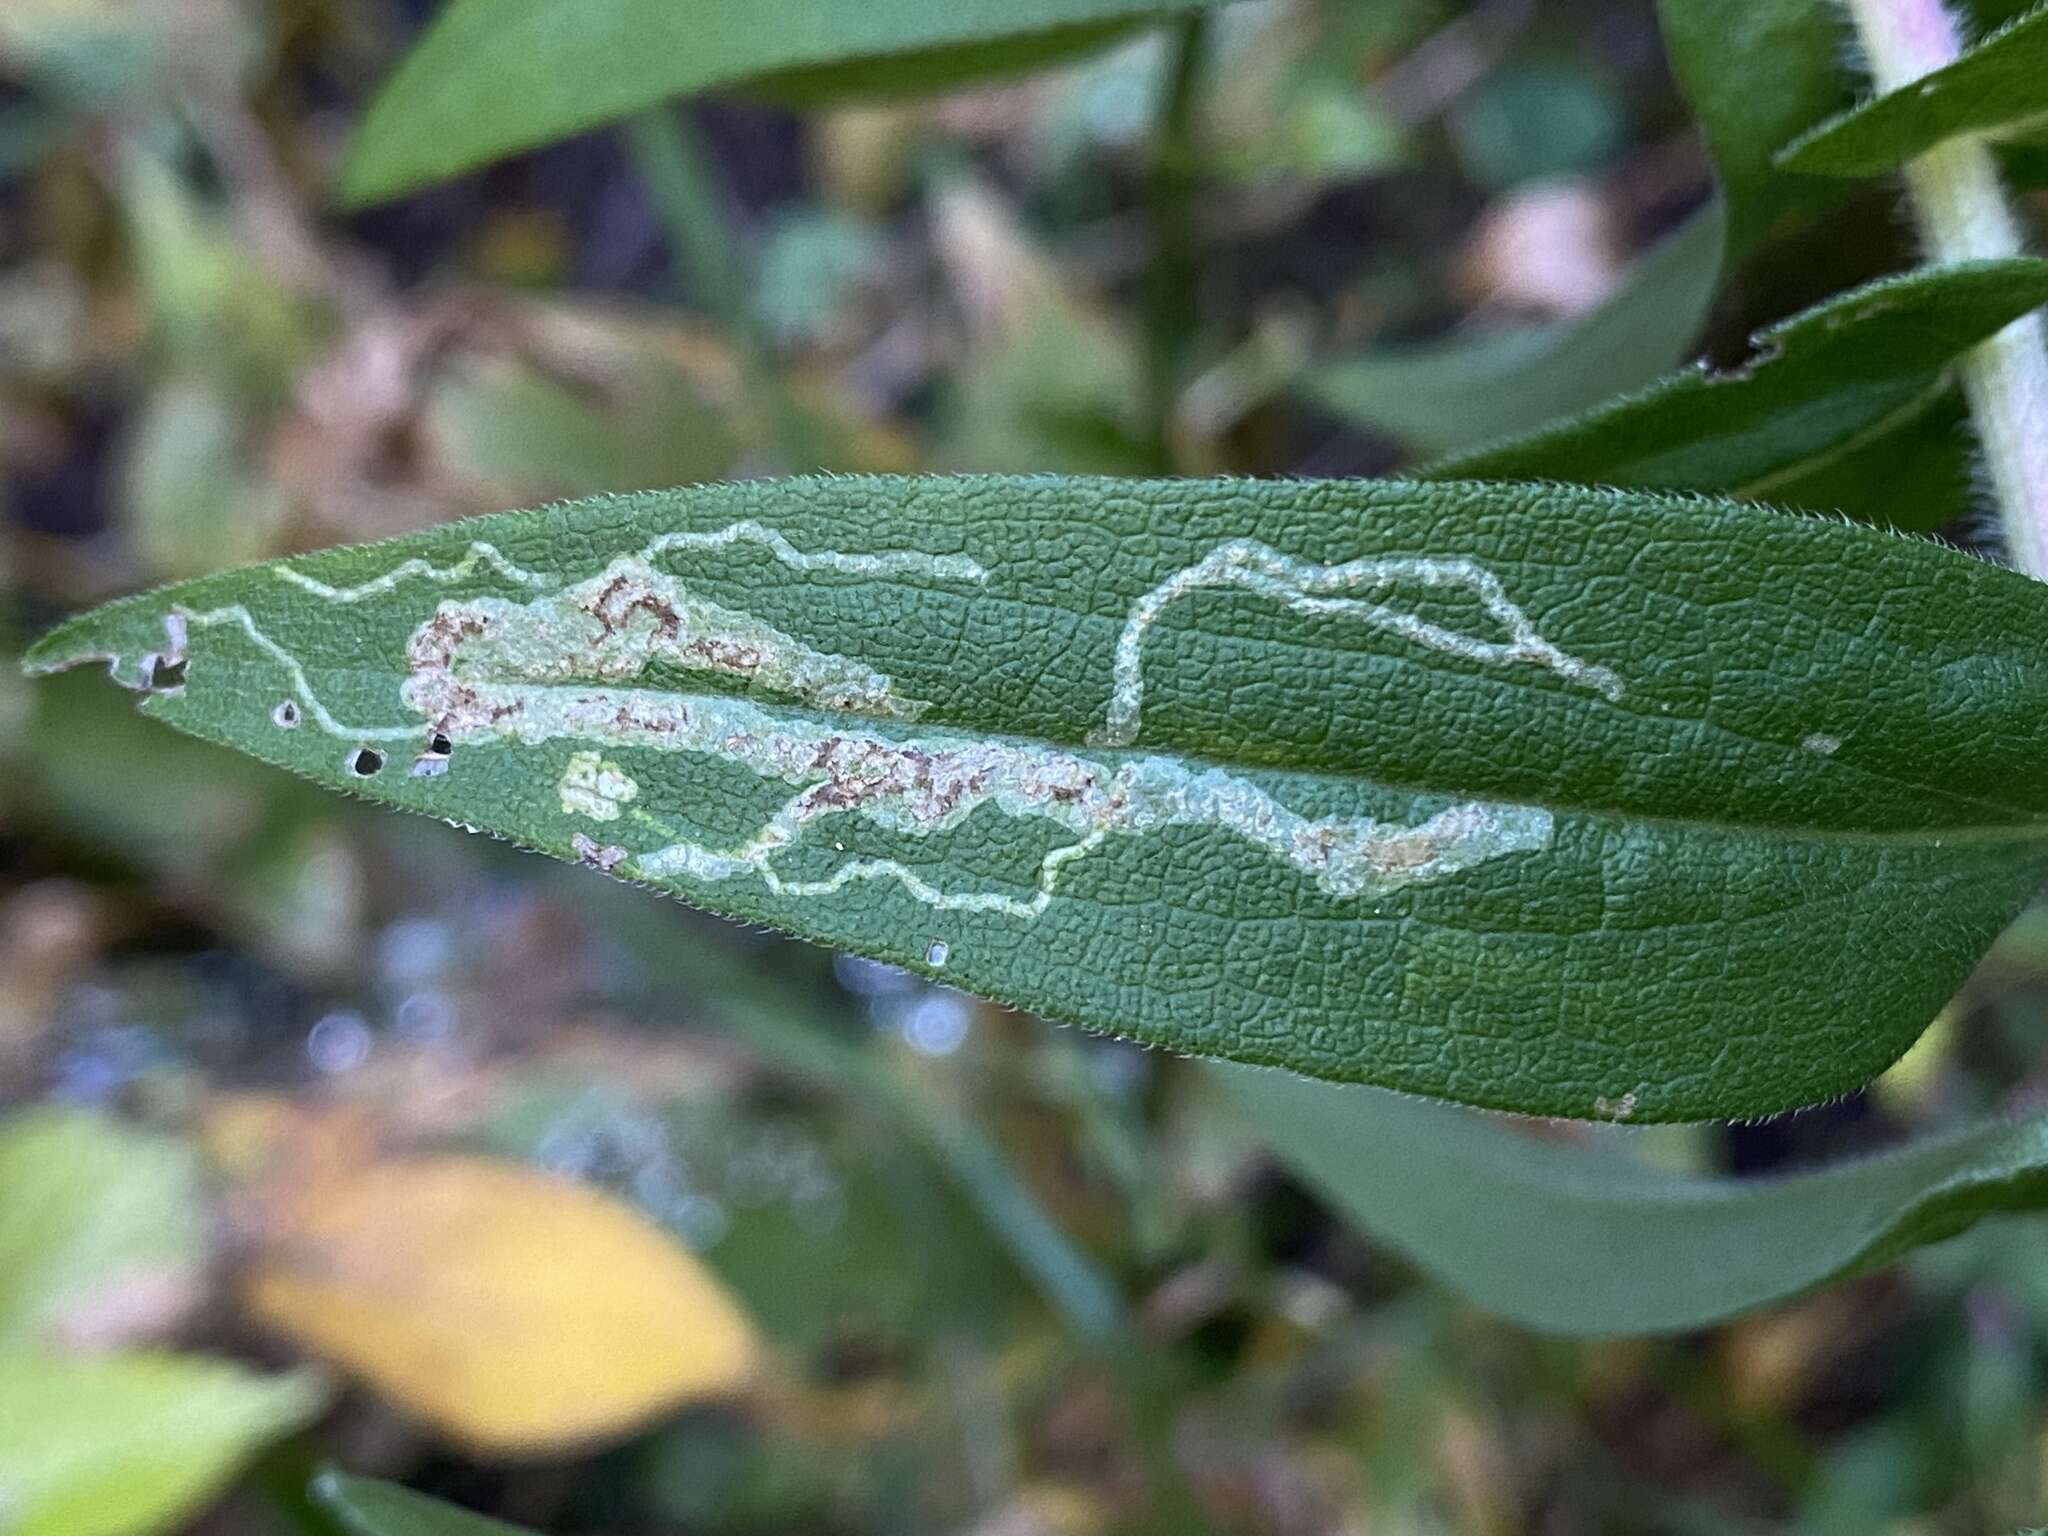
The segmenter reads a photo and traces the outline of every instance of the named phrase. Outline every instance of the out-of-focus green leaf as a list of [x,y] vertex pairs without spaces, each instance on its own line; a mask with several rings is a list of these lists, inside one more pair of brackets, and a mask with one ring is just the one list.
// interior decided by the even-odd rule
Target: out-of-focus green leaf
[[1382,350],[1329,364],[1305,376],[1307,392],[1348,421],[1393,435],[1423,454],[1450,454],[1584,412],[1616,395],[1644,387],[1684,358],[1704,322],[1723,274],[1741,264],[1780,222],[1817,212],[1842,196],[1838,186],[1780,172],[1771,161],[1774,150],[1847,99],[1848,83],[1839,61],[1841,25],[1830,0],[1754,0],[1733,8],[1716,0],[1660,0],[1659,13],[1668,55],[1707,141],[1722,201],[1649,252],[1599,310],[1573,320],[1404,351]]
[[26,658],[41,673],[99,658],[164,722],[385,804],[474,825],[559,857],[1067,1020],[1165,1046],[1532,1112],[1657,1120],[1766,1113],[1847,1091],[1895,1060],[2048,870],[2048,587],[1931,544],[1734,503],[1556,486],[970,478],[787,480],[569,503],[209,577],[114,603],[61,627]]
[[1726,268],[1733,270],[1783,221],[1818,214],[1838,201],[1843,193],[1827,183],[1782,172],[1773,158],[1781,146],[1848,102],[1852,88],[1843,55],[1846,25],[1835,0],[1747,0],[1736,6],[1721,0],[1658,0],[1658,14],[1668,59],[1704,137],[1728,208]]
[[308,1489],[314,1503],[339,1524],[347,1536],[532,1536],[531,1532],[426,1496],[396,1484],[329,1471],[317,1476]]
[[161,0],[118,6],[83,4],[70,0],[11,0],[0,12],[0,56],[66,106],[93,107],[129,88],[156,67],[167,50],[166,30],[174,11]]
[[164,1281],[189,1283],[206,1261],[205,1212],[193,1154],[182,1142],[128,1128],[101,1114],[47,1107],[21,1112],[0,1122],[0,1353],[56,1341],[71,1326],[89,1329],[94,1311],[119,1305],[125,1291],[159,1288]]
[[1566,1143],[1529,1134],[1498,1118],[1369,1089],[1314,1082],[1285,1073],[1221,1068],[1275,1153],[1337,1208],[1485,1308],[1533,1328],[1574,1334],[1636,1334],[1701,1327],[1894,1259],[1914,1246],[1950,1236],[1989,1214],[2048,1206],[2048,1117],[2007,1121],[1810,1171],[1757,1179],[1688,1177],[1646,1167],[1614,1148]]
[[1146,467],[1147,453],[1133,431],[1123,423],[1139,379],[1137,354],[1115,317],[1078,308],[1061,305],[1041,310],[1038,323],[989,337],[973,350],[943,411],[943,436],[931,455],[935,467],[950,471],[1028,474],[1048,463],[1097,474],[1138,474]]
[[2048,118],[2048,5],[2011,22],[1968,50],[1953,63],[1900,90],[1873,98],[1803,134],[1782,151],[1777,162],[1788,171],[1829,176],[1860,177],[1889,172],[1952,136],[2035,130]]
[[260,264],[219,211],[211,207],[157,155],[130,144],[118,156],[121,202],[135,266],[148,301],[159,347],[176,372],[204,376],[247,397],[253,406],[270,406],[285,397],[297,368],[309,359],[320,338],[320,318]]
[[1335,360],[1309,373],[1304,384],[1311,396],[1340,417],[1400,439],[1423,453],[1443,454],[1532,430],[1560,415],[1580,413],[1654,378],[1681,358],[1697,333],[1721,266],[1724,223],[1718,205],[1695,217],[1637,263],[1614,296],[1589,314],[1566,321]]
[[1402,159],[1407,143],[1399,125],[1376,109],[1373,99],[1349,82],[1315,81],[1303,85],[1280,106],[1271,131],[1254,135],[1218,155],[1219,171],[1245,181],[1290,177],[1320,181],[1352,179],[1387,170]]
[[1849,1432],[1830,1446],[1798,1502],[1796,1529],[1818,1536],[1858,1536],[1902,1522],[1910,1515],[1926,1509],[1946,1479],[1947,1446],[1940,1430],[1917,1405],[1909,1403]]
[[[2022,259],[1924,268],[1845,293],[1756,335],[1752,358],[1727,373],[1688,369],[1568,422],[1431,465],[1425,476],[1479,479],[1556,479],[1644,488],[1716,490],[1740,496],[1777,499],[1786,484],[1813,474],[1895,424],[1918,420],[1947,390],[1946,369],[1962,352],[2048,300],[2048,260]],[[1881,504],[1853,510],[1900,526],[1929,527],[1953,514],[1953,505]]]
[[29,97],[0,107],[0,175],[11,178],[20,175],[65,141],[74,126],[72,118],[56,105],[39,103]]
[[[581,1078],[575,1082],[539,1083],[489,1129],[489,1145],[524,1156],[570,1157],[623,1122],[659,1133],[663,1147],[672,1147],[676,1187],[648,1200],[649,1179],[632,1191],[643,1210],[674,1228],[739,1299],[767,1337],[811,1354],[849,1335],[915,1342],[966,1335],[993,1339],[1022,1289],[972,1211],[902,1139],[899,1105],[884,1105],[892,1118],[757,1112],[710,1094],[637,1109]],[[840,1057],[844,1072],[819,1086],[873,1104],[863,1073],[885,1077],[884,1065],[828,1031],[815,1044],[816,1055]],[[678,972],[694,973],[707,945],[694,944],[674,911],[640,901],[670,946],[687,945]],[[728,1009],[720,996],[720,1018],[732,1019],[735,1039],[755,1045],[746,1008]],[[764,1063],[779,1067],[772,1039],[761,1043]],[[790,1017],[787,1030],[809,1031],[815,1022]],[[897,1262],[905,1251],[926,1255],[916,1266]]]
[[[477,352],[457,356],[439,371],[422,406],[421,435],[448,469],[468,481],[497,489],[511,501],[607,491],[635,490],[720,477],[731,470],[740,452],[732,425],[708,397],[703,381],[664,342],[682,350],[682,337],[652,317],[609,319],[560,311],[535,313],[526,323],[549,337],[548,354],[537,362],[525,356]],[[574,375],[544,365],[557,357],[574,357],[580,371]]]
[[1010,209],[981,185],[963,178],[944,184],[932,198],[934,239],[966,325],[966,347],[931,457],[934,467],[948,471],[1034,473],[1052,467],[1071,473],[1136,474],[1144,470],[1148,453],[1131,418],[1142,391],[1138,348],[1116,315],[1073,292],[1054,263],[1020,230]]
[[166,383],[149,398],[132,426],[122,469],[122,509],[135,548],[152,575],[174,578],[256,559],[276,551],[291,509],[282,489],[259,472],[245,414],[202,378],[190,377]]
[[[1253,183],[1295,178],[1323,181],[1351,179],[1387,170],[1407,155],[1407,131],[1361,77],[1360,59],[1395,56],[1415,43],[1413,12],[1403,17],[1398,5],[1365,7],[1240,6],[1218,13],[1202,106],[1204,168],[1219,175]],[[1035,131],[1042,140],[1049,129],[1075,145],[1092,140],[1131,151],[1154,130],[1171,60],[1166,38],[1156,38],[1132,61],[1136,78],[1116,79],[1111,74],[1124,56],[1114,55],[1088,70],[1075,70],[1063,101]]]
[[[716,998],[715,1014],[749,1050],[780,1071],[854,1102],[926,1147],[985,1225],[1078,1333],[1099,1339],[1123,1327],[1121,1301],[1112,1280],[1062,1232],[983,1126],[887,1063],[869,1041],[847,1041],[802,985],[767,981],[755,966],[707,946],[678,946],[674,916],[623,888],[585,889],[595,922],[639,962],[647,991],[624,1001],[643,1017],[660,1018],[683,995]],[[954,1238],[944,1260],[926,1266],[944,1284],[950,1270],[979,1261],[974,1245]],[[754,1263],[757,1278],[773,1271],[775,1241],[749,1242],[739,1259]],[[923,1306],[942,1324],[951,1320],[928,1300],[928,1278],[905,1290],[904,1304]],[[751,1298],[749,1280],[729,1253],[712,1255],[730,1282]],[[984,1279],[962,1281],[984,1303],[994,1290]],[[898,1195],[913,1182],[898,1174],[887,1180],[890,1192]],[[756,1303],[771,1326],[773,1302]]]
[[629,115],[670,97],[744,85],[810,103],[853,96],[931,91],[982,75],[1033,68],[1107,42],[1137,24],[1204,8],[1217,0],[956,0],[941,6],[917,0],[817,0],[778,9],[770,24],[750,0],[701,0],[683,7],[668,0],[589,0],[570,8],[545,0],[455,0],[399,68],[370,111],[346,163],[341,194],[352,203],[376,201],[504,155]]
[[1580,175],[1594,171],[1616,153],[1624,138],[1626,126],[1622,104],[1595,74],[1558,65],[1533,64],[1501,69],[1458,98],[1445,123],[1467,173],[1483,187],[1501,189],[1540,179]]
[[127,1355],[88,1360],[58,1359],[31,1352],[0,1353],[0,1523],[9,1536],[138,1536],[175,1528],[224,1487],[242,1461],[263,1443],[301,1427],[317,1412],[322,1393],[313,1377],[260,1377],[223,1362],[169,1355]]
[[851,297],[877,276],[888,256],[888,245],[878,230],[867,221],[832,209],[802,209],[784,216],[769,235],[762,254],[755,305],[763,321],[781,341],[812,342],[824,335],[842,314]]

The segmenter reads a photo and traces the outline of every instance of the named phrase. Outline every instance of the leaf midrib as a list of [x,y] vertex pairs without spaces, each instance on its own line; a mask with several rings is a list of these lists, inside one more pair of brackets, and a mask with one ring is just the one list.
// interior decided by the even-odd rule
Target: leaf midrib
[[[1582,815],[1634,816],[1644,820],[1658,819],[1654,813],[1558,805],[1541,800],[1502,795],[1496,792],[1447,791],[1401,779],[1372,777],[1335,770],[1302,768],[1215,756],[1192,748],[1153,748],[1204,765],[1258,771],[1363,778],[1375,785],[1401,792],[1421,794],[1444,793],[1531,805]],[[2021,824],[2042,819],[2042,813],[1898,777],[1858,763],[1842,762],[1834,764],[1836,771],[1852,772],[1885,788],[1939,797],[1962,809],[1967,807],[2008,815]],[[1611,701],[1605,707],[1624,712],[1633,728],[1681,724],[1749,748],[1760,748],[1795,759],[1799,749],[1782,742],[1751,735],[1699,714],[1648,714]],[[982,591],[973,600],[983,605],[1000,603],[1023,609],[1033,622],[1043,624],[1048,618],[1080,623],[1115,622],[1103,615],[1013,593]],[[1326,647],[1287,631],[1249,637],[1202,630],[1184,620],[1162,622],[1174,631],[1198,634],[1217,641],[1244,641],[1321,658],[1330,654]],[[1408,655],[1393,651],[1373,651],[1370,655],[1390,666],[1412,670],[1430,681],[1445,680],[1461,684],[1473,682],[1472,674],[1447,669],[1443,663],[1427,655]],[[958,725],[942,727],[968,736],[1034,743],[1070,751],[1092,751],[1084,741],[1071,744],[1056,739],[993,729],[983,730]],[[1695,600],[1675,591],[1663,594],[1678,605],[1697,606]],[[1519,690],[1524,686],[1519,681],[1493,680],[1488,686]],[[772,700],[756,701],[801,713],[801,709]],[[1724,824],[1772,827],[1781,823],[1765,822]],[[1719,825],[1708,817],[1693,823],[1708,826]],[[329,670],[360,672],[352,667]],[[1985,826],[2003,826],[2007,822],[1992,822]],[[852,719],[869,719],[859,715],[847,715]],[[1661,818],[1680,822],[1687,818]]]
[[[1672,827],[1725,836],[1762,836],[1777,833],[1790,840],[1845,846],[1915,847],[2048,840],[2048,817],[2016,812],[2014,821],[1957,824],[1922,828],[1878,829],[1823,827],[1764,820],[1748,822],[1701,816],[1685,816],[1585,804],[1556,798],[1506,796],[1498,792],[1330,770],[1267,764],[1183,748],[1103,748],[1012,732],[975,730],[939,723],[923,729],[852,712],[807,709],[779,701],[754,698],[750,702],[778,716],[808,721],[848,719],[889,738],[922,734],[974,742],[1014,743],[1112,763],[1164,756],[1194,766],[1294,780],[1354,782],[1398,794],[1525,805],[1589,822],[1651,827]],[[402,668],[320,668],[326,672],[384,681],[404,678]],[[484,738],[462,742],[460,750],[517,746],[507,738]],[[196,654],[187,675],[187,697],[204,671]],[[245,751],[252,744],[221,733],[216,739]],[[159,696],[149,696],[138,707],[152,713]],[[259,667],[266,663],[253,661],[238,664]]]

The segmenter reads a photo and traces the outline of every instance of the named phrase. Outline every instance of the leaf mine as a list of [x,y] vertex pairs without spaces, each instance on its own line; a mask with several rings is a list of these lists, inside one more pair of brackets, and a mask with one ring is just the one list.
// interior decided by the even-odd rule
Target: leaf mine
[[2048,608],[2036,583],[1927,545],[1721,502],[1543,485],[962,479],[774,481],[592,500],[199,579],[82,615],[30,651],[32,672],[99,658],[163,721],[386,804],[488,832],[729,915],[858,952],[1049,1017],[1166,1047],[1534,1113],[1652,1120],[1768,1113],[1847,1091],[1896,1058],[2048,870],[2048,796],[2036,723],[2048,717]]

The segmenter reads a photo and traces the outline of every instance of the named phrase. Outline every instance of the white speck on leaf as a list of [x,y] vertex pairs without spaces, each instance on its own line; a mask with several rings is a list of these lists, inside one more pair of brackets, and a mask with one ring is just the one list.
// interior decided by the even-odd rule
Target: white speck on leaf
[[1638,1093],[1631,1089],[1613,1100],[1604,1096],[1596,1097],[1594,1104],[1595,1112],[1602,1117],[1618,1122],[1624,1122],[1632,1118],[1638,1106]]

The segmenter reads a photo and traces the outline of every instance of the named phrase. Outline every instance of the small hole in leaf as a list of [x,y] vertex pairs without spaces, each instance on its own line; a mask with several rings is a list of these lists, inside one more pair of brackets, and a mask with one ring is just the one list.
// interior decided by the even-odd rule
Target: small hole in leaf
[[184,687],[188,662],[183,658],[172,660],[161,655],[153,655],[148,658],[148,685],[151,691],[169,691]]
[[441,732],[436,732],[431,736],[428,746],[428,752],[434,756],[446,757],[452,754],[453,743],[449,736]]
[[276,706],[271,717],[277,727],[288,730],[295,729],[300,724],[301,716],[297,703],[291,699],[285,699]]
[[350,756],[348,764],[349,770],[358,777],[366,777],[373,776],[383,768],[385,759],[383,753],[368,747],[360,747]]

